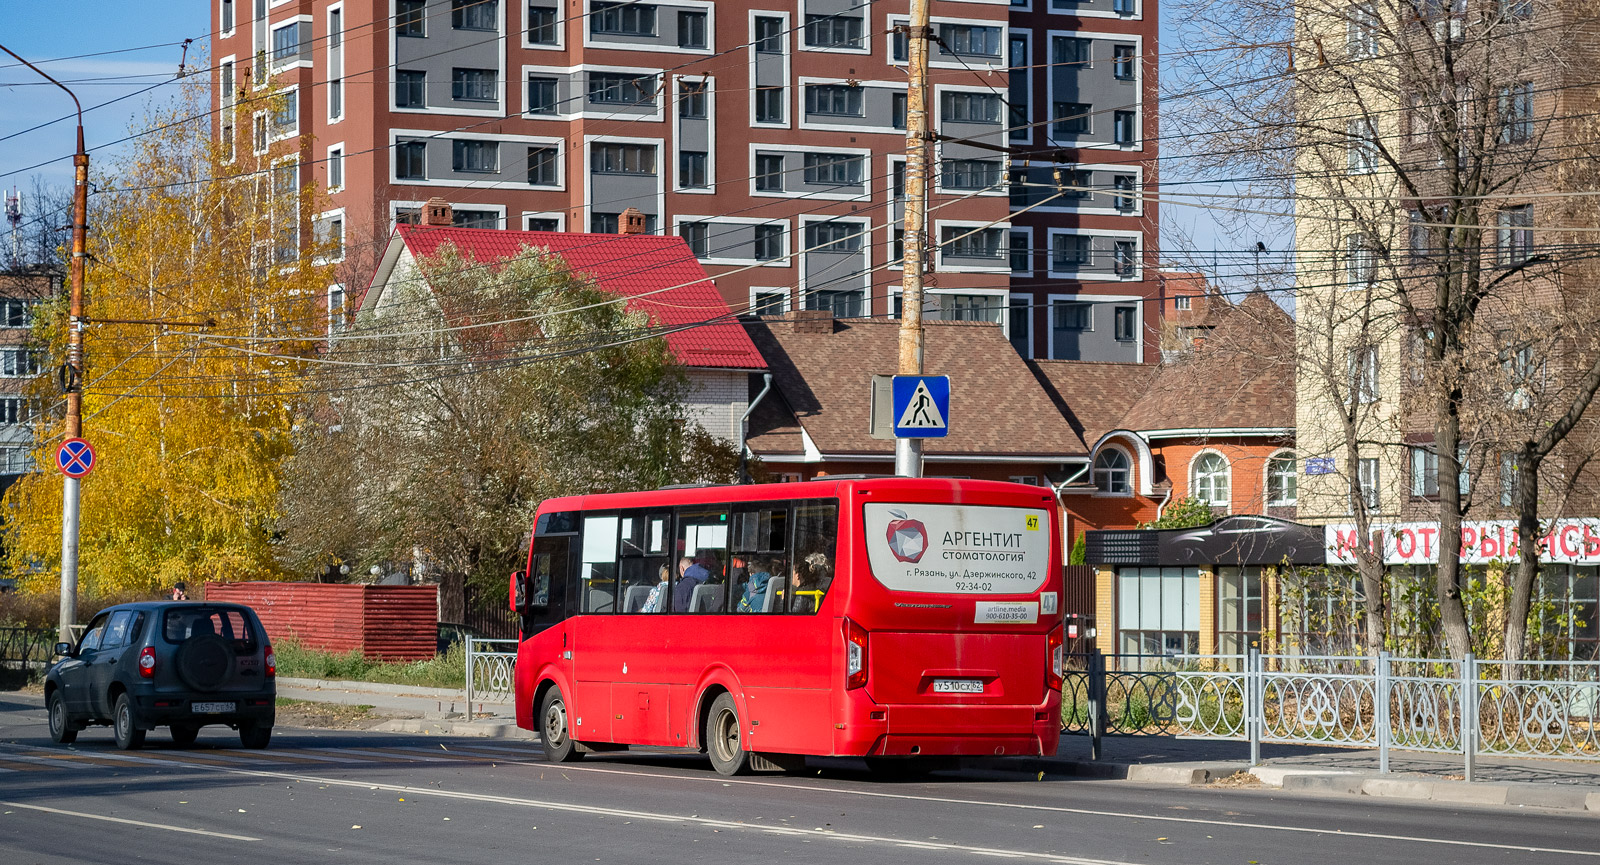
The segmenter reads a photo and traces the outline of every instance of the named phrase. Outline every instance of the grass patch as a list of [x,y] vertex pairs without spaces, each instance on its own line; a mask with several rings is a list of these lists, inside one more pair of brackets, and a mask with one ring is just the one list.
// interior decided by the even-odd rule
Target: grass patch
[[288,677],[375,682],[426,687],[465,688],[465,645],[460,643],[453,645],[448,652],[431,659],[409,662],[389,662],[367,659],[357,650],[339,654],[306,647],[295,641],[285,641],[275,645],[278,675]]
[[365,728],[380,722],[384,719],[372,713],[372,705],[327,703],[279,697],[276,702],[278,722],[288,726],[332,728]]

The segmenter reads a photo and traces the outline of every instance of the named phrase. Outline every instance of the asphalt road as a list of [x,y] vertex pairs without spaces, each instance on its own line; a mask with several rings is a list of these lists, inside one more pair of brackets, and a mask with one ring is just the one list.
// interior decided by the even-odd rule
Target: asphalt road
[[1035,776],[973,772],[941,774],[928,781],[891,783],[875,780],[853,761],[819,761],[805,774],[721,778],[695,755],[618,754],[560,767],[543,762],[534,744],[381,733],[279,729],[267,752],[241,752],[231,731],[210,728],[193,749],[178,750],[157,730],[140,752],[117,752],[106,728],[90,728],[71,749],[50,744],[40,699],[0,694],[0,863],[226,862],[317,863],[344,860],[385,863],[611,863],[798,862],[945,863],[1011,858],[1042,862],[1242,865],[1388,863],[1600,863],[1600,817],[1525,809],[1456,807],[1243,790],[1149,787],[1114,781],[1037,780]]

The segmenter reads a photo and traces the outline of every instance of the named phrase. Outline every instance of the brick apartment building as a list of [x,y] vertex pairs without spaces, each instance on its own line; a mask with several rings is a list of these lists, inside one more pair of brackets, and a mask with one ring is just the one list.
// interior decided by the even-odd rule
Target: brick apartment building
[[[682,235],[733,310],[826,309],[841,317],[895,315],[900,282],[899,220],[905,117],[906,0],[867,4],[841,0],[622,3],[589,0],[211,0],[218,134],[271,159],[323,193],[302,236],[315,230],[341,239],[353,294],[360,274],[370,274],[395,222],[407,222],[434,195],[447,199],[460,226],[613,234],[630,206],[645,214],[648,232]],[[1141,192],[1154,183],[1157,16],[1145,0],[942,0],[934,4],[931,74],[937,181],[930,202],[930,233],[940,242],[929,287],[932,318],[997,321],[1025,356],[1132,363],[1156,359],[1161,299],[1155,272],[1156,212]],[[347,296],[342,286],[330,286],[330,308]]]
[[63,277],[45,268],[30,268],[0,272],[0,493],[20,476],[35,469],[31,454],[34,443],[32,429],[36,403],[30,393],[34,379],[45,371],[42,353],[32,343],[33,309],[37,303],[61,291]]

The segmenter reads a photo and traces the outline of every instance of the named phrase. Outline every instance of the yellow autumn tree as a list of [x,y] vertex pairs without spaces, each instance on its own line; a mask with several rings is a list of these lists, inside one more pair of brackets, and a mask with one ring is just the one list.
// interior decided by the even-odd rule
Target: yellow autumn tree
[[[323,301],[331,276],[311,227],[313,193],[299,184],[299,139],[272,140],[284,97],[261,90],[237,94],[241,102],[218,121],[236,140],[214,138],[205,81],[186,82],[182,97],[152,111],[125,157],[93,167],[87,280],[83,434],[97,449],[97,468],[82,484],[80,586],[85,595],[161,589],[176,582],[279,576],[273,553],[281,463],[288,454],[302,371],[299,359],[316,351],[327,322]],[[27,590],[54,591],[59,584],[62,480],[52,463],[62,432],[62,403],[52,375],[38,381],[41,407],[36,427],[37,455],[45,470],[23,477],[3,499],[5,567]],[[65,356],[65,298],[41,312],[38,336],[53,368]],[[261,111],[264,125],[250,122]]]

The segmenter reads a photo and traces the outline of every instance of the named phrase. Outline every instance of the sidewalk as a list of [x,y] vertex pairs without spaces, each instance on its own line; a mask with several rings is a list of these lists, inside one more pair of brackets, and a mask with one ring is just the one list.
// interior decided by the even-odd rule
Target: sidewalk
[[373,728],[378,731],[487,738],[537,738],[532,733],[516,727],[512,704],[475,701],[471,720],[467,716],[466,693],[459,690],[364,682],[278,677],[277,693],[280,697],[318,702],[371,706],[375,714],[397,716]]

